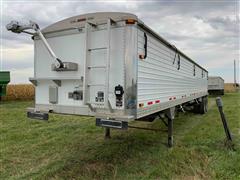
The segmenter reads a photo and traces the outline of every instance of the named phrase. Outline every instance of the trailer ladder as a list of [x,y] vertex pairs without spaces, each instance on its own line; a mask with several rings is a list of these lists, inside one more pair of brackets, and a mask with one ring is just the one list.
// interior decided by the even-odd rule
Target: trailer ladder
[[[90,107],[94,106],[108,108],[112,109],[109,99],[108,95],[109,93],[109,75],[110,63],[111,43],[111,26],[114,22],[115,23],[112,19],[108,19],[107,22],[107,43],[106,47],[89,48],[89,35],[90,27],[95,27],[97,26],[87,22],[85,25],[85,45],[86,53],[85,51],[84,71],[84,76],[83,89],[84,93],[83,100],[84,104],[86,104]],[[106,65],[89,65],[89,53],[93,52],[94,51],[98,51],[100,50],[106,50],[107,56],[105,61]],[[89,71],[93,69],[105,69],[105,82],[104,84],[98,83],[87,83],[89,80]],[[90,87],[94,87],[92,86],[100,86],[104,87],[104,105],[103,103],[95,102],[91,102],[90,99]]]

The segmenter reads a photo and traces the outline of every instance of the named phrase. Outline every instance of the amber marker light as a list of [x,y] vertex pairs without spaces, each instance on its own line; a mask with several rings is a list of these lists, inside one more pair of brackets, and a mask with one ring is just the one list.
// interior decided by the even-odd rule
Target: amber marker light
[[126,24],[135,24],[136,20],[132,19],[127,19],[126,22]]

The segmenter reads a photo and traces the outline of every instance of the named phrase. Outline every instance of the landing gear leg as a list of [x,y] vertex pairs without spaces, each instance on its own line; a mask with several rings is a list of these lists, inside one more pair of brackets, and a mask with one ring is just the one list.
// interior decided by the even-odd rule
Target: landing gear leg
[[166,110],[165,111],[165,116],[167,117],[168,121],[167,125],[168,129],[168,147],[170,147],[170,149],[173,145],[173,122],[175,115],[175,107],[172,107]]
[[173,145],[173,119],[172,118],[168,118],[168,147],[172,147]]

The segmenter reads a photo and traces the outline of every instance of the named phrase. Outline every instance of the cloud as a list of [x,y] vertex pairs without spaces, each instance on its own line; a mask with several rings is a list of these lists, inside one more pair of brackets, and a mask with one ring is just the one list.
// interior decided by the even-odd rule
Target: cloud
[[[186,54],[211,72],[216,73],[218,68],[220,74],[228,81],[232,81],[228,68],[232,65],[233,59],[239,59],[239,14],[237,14],[237,6],[236,1],[189,1],[129,1],[123,0],[109,1],[98,0],[100,1],[83,1],[79,2],[73,1],[60,1],[56,2],[50,1],[32,1],[18,2],[4,1],[3,12],[3,19],[2,24],[4,25],[14,19],[22,21],[32,20],[37,22],[43,28],[60,20],[73,16],[86,13],[104,11],[113,11],[128,12],[136,14],[146,24],[167,40],[172,43]],[[3,68],[11,70],[18,69],[19,71],[29,69],[33,66],[32,41],[29,36],[23,34],[17,35],[6,31],[3,26],[3,32]],[[21,82],[20,78],[17,79]]]
[[238,33],[237,22],[237,18],[233,19],[232,20],[231,16],[220,17],[216,17],[207,19],[199,16],[196,16],[197,19],[201,20],[206,23],[208,23],[211,27],[217,31],[219,31],[219,30],[231,36],[237,37]]
[[10,83],[14,84],[29,83],[29,77],[33,77],[33,73],[34,71],[33,67],[29,67],[31,68],[14,69],[11,69],[10,73],[11,79]]
[[3,53],[3,57],[7,60],[4,61],[4,65],[6,68],[7,69],[13,69],[17,68],[21,69],[24,68],[28,68],[33,67],[33,62],[34,62],[33,58],[34,58],[33,54],[34,50],[33,45],[25,44],[20,44],[22,45],[18,47],[4,48],[2,52]]

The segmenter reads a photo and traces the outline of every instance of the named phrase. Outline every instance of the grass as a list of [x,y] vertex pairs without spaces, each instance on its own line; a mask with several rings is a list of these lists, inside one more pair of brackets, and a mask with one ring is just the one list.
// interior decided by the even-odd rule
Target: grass
[[[230,129],[234,137],[235,150],[230,150],[224,146],[225,136],[220,117],[215,102],[215,97],[209,97],[209,112],[204,115],[199,115],[191,113],[180,113],[174,121],[174,147],[170,149],[166,147],[167,134],[164,132],[158,132],[130,129],[128,131],[112,130],[112,138],[109,140],[104,140],[104,129],[95,126],[94,118],[82,116],[56,115],[51,114],[49,122],[30,120],[26,118],[25,108],[33,105],[33,101],[19,101],[1,102],[0,107],[1,138],[0,145],[1,149],[0,174],[0,179],[240,179],[240,103],[240,94],[233,93],[227,94],[223,97],[224,107],[224,111],[228,121]],[[134,125],[146,127],[166,129],[160,120],[157,120],[152,123],[134,122]]]

